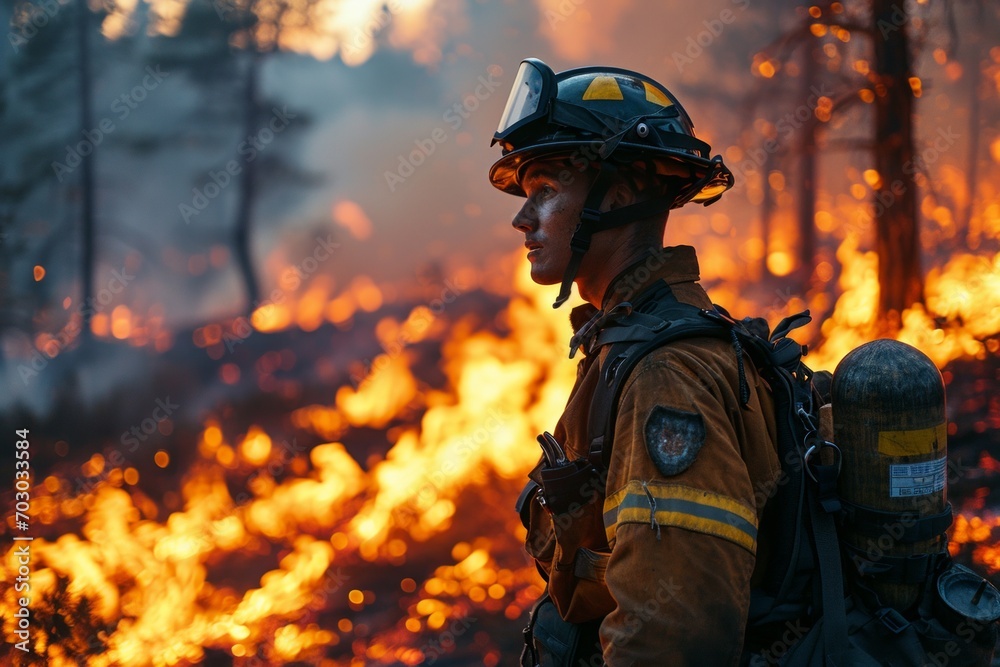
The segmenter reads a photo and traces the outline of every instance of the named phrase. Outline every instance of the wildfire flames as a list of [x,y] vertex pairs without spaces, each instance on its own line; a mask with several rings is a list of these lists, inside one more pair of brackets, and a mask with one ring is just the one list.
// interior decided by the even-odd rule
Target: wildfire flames
[[[441,336],[447,387],[420,393],[406,350],[374,358],[369,376],[357,388],[341,386],[333,406],[306,406],[291,415],[296,426],[330,438],[361,428],[382,429],[394,422],[392,449],[364,470],[338,441],[300,452],[256,426],[229,442],[217,422],[206,423],[197,445],[200,460],[186,473],[180,493],[182,508],[167,515],[143,493],[135,469],[106,469],[109,462],[97,454],[83,465],[83,476],[105,480],[84,494],[68,496],[69,479],[51,476],[38,485],[31,512],[42,525],[74,523],[81,532],[33,542],[33,596],[40,600],[64,593],[87,601],[99,650],[88,665],[182,664],[204,660],[206,649],[222,649],[236,657],[259,656],[267,665],[312,658],[339,644],[359,662],[420,664],[442,644],[421,646],[420,636],[461,631],[463,620],[485,611],[516,620],[540,593],[534,570],[516,553],[516,537],[523,532],[508,506],[522,475],[535,462],[529,436],[548,427],[573,382],[573,366],[562,361],[568,327],[528,285],[522,271],[521,294],[513,298],[503,316],[511,334],[500,337],[459,321],[447,333],[426,306],[415,308],[403,322],[384,318],[375,329],[380,338],[416,341],[426,334]],[[423,582],[403,577],[394,592],[406,601],[396,617],[365,626],[348,617],[374,603],[376,593],[361,584],[363,562],[401,565],[415,546],[451,529],[459,515],[457,498],[471,489],[486,509],[498,508],[491,538],[461,529],[471,537],[445,550],[446,557]],[[271,544],[282,547],[257,586],[242,590],[217,583],[212,574],[251,554],[271,554]],[[53,665],[76,664],[79,646],[44,636],[38,650],[47,651]],[[281,313],[255,314],[251,321],[265,331],[277,321],[296,322],[296,309],[309,298]],[[487,635],[472,627],[469,636],[489,665],[501,659]],[[195,341],[209,347],[222,339],[220,326],[198,329]],[[226,481],[248,477],[246,498],[234,497]],[[18,570],[11,553],[4,563],[4,580]],[[422,413],[419,421],[400,416],[413,411],[416,400]],[[479,510],[466,510],[464,524],[471,527]],[[13,588],[7,587],[4,604],[15,605]],[[339,298],[364,301],[363,293]]]
[[[144,493],[135,468],[115,469],[99,453],[83,464],[82,475],[104,481],[83,494],[70,494],[69,476],[50,476],[37,485],[32,510],[35,520],[49,526],[77,526],[79,531],[32,543],[34,599],[85,601],[92,635],[87,665],[190,664],[219,649],[249,664],[277,664],[332,655],[324,664],[418,664],[452,649],[433,637],[453,636],[470,626],[465,638],[487,665],[499,664],[502,656],[489,635],[470,621],[488,613],[518,620],[541,591],[536,573],[517,553],[524,532],[508,506],[521,478],[537,459],[531,436],[550,427],[573,383],[575,366],[564,359],[569,330],[564,313],[551,311],[548,294],[533,288],[523,263],[506,309],[499,315],[501,334],[471,317],[446,323],[426,306],[415,307],[405,319],[382,318],[374,330],[387,352],[373,359],[363,383],[339,388],[333,406],[307,405],[292,413],[292,424],[329,441],[304,452],[255,425],[230,440],[215,420],[206,423],[197,442],[198,460],[184,475],[178,509],[168,514]],[[1000,256],[959,254],[928,277],[928,307],[909,310],[900,337],[921,347],[941,364],[960,356],[995,353],[1000,311]],[[855,239],[845,238],[840,248],[842,294],[823,328],[828,341],[818,349],[819,367],[831,367],[848,348],[863,341],[874,316],[872,254],[858,251]],[[309,287],[298,301],[258,310],[250,320],[261,332],[310,321],[320,312],[337,325],[348,310],[379,302],[373,282],[361,280],[333,299]],[[1000,570],[999,547],[987,545],[1000,521],[980,506],[958,516],[952,546],[976,541],[974,558],[992,571]],[[444,387],[429,390],[414,373],[415,352],[392,341],[440,341]],[[394,444],[385,454],[359,463],[342,443],[345,435],[362,428],[384,430]],[[72,637],[41,636],[38,647],[54,665],[75,665],[82,649]],[[257,584],[239,588],[222,574],[258,555],[268,563]],[[428,546],[438,559],[421,581],[392,572]],[[195,331],[195,343],[208,349],[220,345],[227,327],[211,325]],[[4,561],[3,579],[10,583],[18,569],[12,551]],[[357,615],[368,607],[385,609],[362,623]],[[3,604],[14,609],[14,589],[7,585]],[[401,600],[398,609],[382,603],[382,595]],[[41,605],[36,614],[68,613]],[[444,548],[433,541],[444,534],[450,539]]]
[[[524,532],[509,506],[524,475],[537,458],[532,436],[551,427],[572,385],[576,367],[564,358],[570,330],[565,312],[550,309],[551,295],[531,285],[525,261],[507,260],[517,278],[503,310],[493,320],[470,314],[455,318],[439,303],[414,306],[405,317],[383,316],[373,330],[384,352],[351,372],[359,382],[339,386],[332,405],[305,405],[292,412],[291,425],[326,442],[308,449],[258,425],[228,436],[217,419],[206,421],[196,444],[198,459],[186,472],[171,511],[145,493],[137,470],[95,453],[79,471],[90,482],[81,493],[66,472],[49,476],[35,485],[31,510],[35,522],[51,527],[55,539],[34,540],[32,586],[39,652],[53,665],[102,665],[191,664],[218,652],[242,664],[420,664],[467,646],[486,665],[501,664],[501,650],[481,618],[520,619],[542,590],[536,572],[518,552]],[[1000,253],[955,252],[927,275],[926,302],[905,312],[899,338],[922,349],[942,367],[955,359],[996,357],[1000,330]],[[808,358],[814,368],[832,368],[849,350],[875,336],[877,257],[860,249],[859,233],[845,230],[837,251],[839,296],[831,307],[827,290],[789,298],[767,313],[772,322],[805,306],[831,314],[810,333],[823,341]],[[247,320],[207,325],[193,331],[193,344],[220,360],[228,340],[249,325],[262,334],[296,327],[311,332],[326,323],[348,329],[357,313],[376,313],[401,294],[361,276],[335,294],[330,279],[319,276],[283,301],[263,305]],[[957,516],[951,547],[956,553],[969,543],[974,560],[992,572],[1000,571],[1000,543],[992,536],[1000,523],[980,493]],[[144,322],[116,308],[107,322],[94,321],[94,333],[150,345],[171,344],[154,318]],[[755,303],[733,281],[717,282],[730,267],[709,251],[703,272],[714,296],[737,314],[761,312],[767,302]],[[365,430],[384,433],[392,447],[360,461],[344,443]],[[418,344],[437,345],[444,381],[434,387],[418,374]],[[465,269],[456,274],[463,285],[496,291],[503,281]],[[984,242],[1000,239],[1000,206],[990,206],[980,228]],[[256,365],[265,375],[285,364],[283,353],[267,352]],[[9,584],[17,574],[13,549],[3,561],[0,579]],[[1000,406],[994,398],[988,423],[976,424],[976,432],[1000,427]],[[985,452],[978,468],[992,476],[1000,465]],[[15,590],[7,584],[2,600],[6,609],[16,609]],[[240,372],[222,364],[220,377],[231,384]],[[239,580],[238,572],[262,572],[256,582]],[[12,636],[12,617],[4,615],[4,634]],[[160,451],[156,464],[170,466],[169,455]]]

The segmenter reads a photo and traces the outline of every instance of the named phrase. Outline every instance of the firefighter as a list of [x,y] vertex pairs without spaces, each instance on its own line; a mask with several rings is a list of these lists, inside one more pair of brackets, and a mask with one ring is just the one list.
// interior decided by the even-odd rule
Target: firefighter
[[[667,88],[640,73],[609,67],[586,67],[556,74],[540,60],[523,60],[493,141],[502,146],[502,156],[489,171],[494,187],[526,199],[511,223],[522,234],[535,283],[561,286],[555,308],[568,299],[573,282],[586,302],[569,313],[574,330],[570,354],[581,353],[576,383],[552,434],[540,438],[545,453],[518,505],[528,531],[525,545],[547,582],[546,593],[531,614],[522,663],[532,665],[737,665],[741,656],[752,582],[765,559],[758,530],[768,492],[780,475],[770,394],[751,363],[744,363],[731,343],[715,338],[686,339],[652,350],[630,373],[614,406],[614,435],[606,465],[593,464],[594,441],[588,420],[608,354],[610,325],[654,309],[664,298],[711,309],[710,299],[700,284],[696,251],[690,246],[662,247],[668,211],[688,203],[711,204],[733,185],[732,173],[696,136],[687,113]],[[574,477],[570,494],[544,473],[575,461],[585,477]]]

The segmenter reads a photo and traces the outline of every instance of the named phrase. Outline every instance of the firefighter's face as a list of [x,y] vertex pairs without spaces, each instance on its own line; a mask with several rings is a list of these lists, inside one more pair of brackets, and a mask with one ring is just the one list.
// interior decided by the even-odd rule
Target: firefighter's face
[[527,196],[524,204],[512,221],[513,227],[524,234],[528,260],[531,264],[531,278],[535,283],[543,285],[556,284],[560,282],[571,256],[570,240],[578,224],[591,181],[589,174],[579,172],[561,161],[541,161],[530,164],[526,169],[521,182]]

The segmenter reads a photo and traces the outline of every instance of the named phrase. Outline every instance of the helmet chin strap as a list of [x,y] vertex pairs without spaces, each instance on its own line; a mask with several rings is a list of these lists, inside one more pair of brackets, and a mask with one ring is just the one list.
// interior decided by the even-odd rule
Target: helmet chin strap
[[598,175],[591,187],[588,194],[576,228],[570,242],[571,256],[563,276],[560,291],[553,305],[554,310],[558,308],[570,297],[572,285],[577,274],[584,255],[590,246],[592,235],[596,232],[602,216],[600,208],[606,195],[613,184],[618,170],[615,166],[607,162],[598,162]]
[[590,247],[592,236],[598,232],[614,228],[664,212],[681,205],[697,194],[715,175],[720,168],[717,164],[702,178],[693,184],[687,191],[686,196],[680,197],[673,193],[604,212],[600,212],[600,206],[611,187],[618,172],[618,168],[608,162],[598,162],[599,173],[588,194],[576,228],[570,242],[571,256],[563,276],[559,293],[552,308],[558,308],[567,301],[571,293],[572,285],[578,273],[584,255]]

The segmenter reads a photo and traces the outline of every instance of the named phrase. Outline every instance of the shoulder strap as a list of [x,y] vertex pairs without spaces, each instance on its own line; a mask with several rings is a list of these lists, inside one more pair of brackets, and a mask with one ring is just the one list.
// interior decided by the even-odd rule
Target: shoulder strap
[[610,458],[610,447],[604,446],[613,442],[618,400],[626,380],[640,360],[653,350],[678,340],[701,337],[711,337],[732,341],[731,324],[715,310],[706,310],[677,301],[666,283],[662,283],[649,298],[643,299],[649,307],[638,307],[633,320],[627,317],[598,334],[597,347],[611,345],[601,366],[598,384],[592,399],[588,423],[588,436],[590,443],[589,461],[600,470],[606,469]]
[[[665,325],[652,334],[617,341],[614,334],[606,334],[611,346],[604,361],[592,401],[588,424],[589,460],[597,469],[606,470],[610,461],[618,402],[626,380],[642,358],[658,347],[683,339],[703,337],[732,341],[741,369],[745,352],[771,388],[774,397],[779,459],[783,469],[782,477],[773,488],[765,489],[768,496],[779,495],[781,502],[769,503],[766,512],[771,522],[781,527],[788,539],[779,540],[773,561],[787,566],[773,567],[766,573],[764,589],[767,593],[752,600],[751,618],[773,617],[777,606],[790,597],[788,592],[807,585],[816,566],[809,532],[805,527],[809,521],[802,470],[804,435],[813,429],[804,424],[814,409],[811,393],[811,371],[800,362],[804,348],[784,334],[809,321],[808,311],[785,318],[767,338],[766,323],[738,322],[717,305],[711,311],[678,302],[665,284],[647,303],[656,303],[653,308],[642,304],[636,309],[657,315]],[[804,605],[796,604],[780,611],[788,619],[802,615]],[[741,371],[741,397],[746,404],[749,389]],[[622,330],[632,325],[626,319],[620,323]]]

